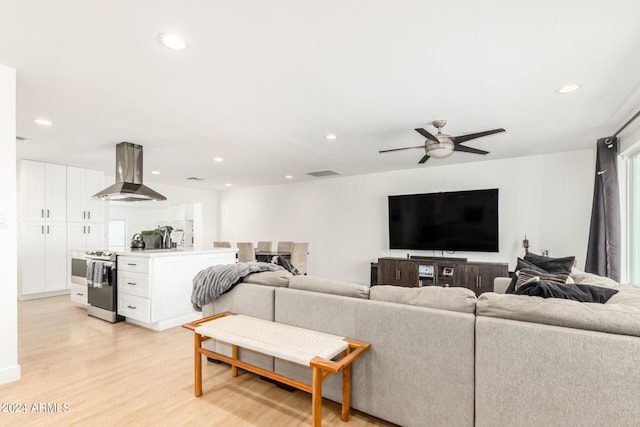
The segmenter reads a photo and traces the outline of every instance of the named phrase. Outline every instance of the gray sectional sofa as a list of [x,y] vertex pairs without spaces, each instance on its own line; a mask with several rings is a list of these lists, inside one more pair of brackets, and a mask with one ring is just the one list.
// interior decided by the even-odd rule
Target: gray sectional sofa
[[[606,304],[585,304],[572,301],[492,293],[481,294],[477,299],[473,292],[464,288],[403,288],[391,286],[367,286],[307,276],[291,276],[284,271],[252,274],[227,293],[203,308],[203,316],[229,311],[371,342],[371,349],[353,365],[352,408],[403,426],[532,426],[639,425],[640,414],[640,291],[633,287],[621,287],[621,292]],[[310,383],[310,370],[241,349],[240,359]],[[323,391],[324,397],[341,402],[340,376],[327,379]],[[230,356],[231,347],[219,342],[209,342],[212,349]]]

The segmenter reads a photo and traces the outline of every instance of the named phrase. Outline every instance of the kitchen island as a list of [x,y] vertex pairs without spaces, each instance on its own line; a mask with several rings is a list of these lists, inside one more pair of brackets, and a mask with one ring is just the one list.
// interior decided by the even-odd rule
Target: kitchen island
[[118,314],[125,316],[127,322],[158,331],[177,326],[200,318],[201,314],[194,311],[191,303],[192,281],[194,276],[203,269],[214,265],[235,263],[237,250],[229,248],[216,248],[201,250],[164,249],[136,250],[117,252],[117,260]]

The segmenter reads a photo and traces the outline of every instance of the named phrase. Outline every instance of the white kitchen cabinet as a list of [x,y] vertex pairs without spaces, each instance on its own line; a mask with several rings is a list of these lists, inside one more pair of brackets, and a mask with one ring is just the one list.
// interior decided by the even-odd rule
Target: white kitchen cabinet
[[117,259],[118,277],[118,314],[125,316],[127,321],[156,330],[164,330],[199,318],[202,314],[194,312],[191,302],[192,282],[193,278],[200,270],[213,265],[235,263],[235,249],[221,249],[201,251],[176,251],[140,253],[130,252],[119,254]]
[[91,197],[104,188],[103,184],[104,176],[103,172],[68,166],[67,169],[67,200],[66,198],[68,222],[87,222],[100,223],[104,222],[105,201]]
[[20,164],[19,195],[19,213],[20,227],[19,250],[19,283],[21,296],[28,296],[40,293],[60,293],[67,290],[67,262],[66,183],[66,166],[23,160]]
[[67,189],[66,166],[27,160],[22,160],[20,165],[19,195],[20,201],[20,220],[25,221],[42,221],[65,222],[67,214],[66,193]]
[[104,250],[106,247],[105,240],[105,227],[103,223],[76,222],[76,223],[68,223],[68,249],[78,251],[95,250]]
[[32,221],[34,222],[22,222],[20,238],[20,279],[21,295],[26,296],[44,292],[63,291],[67,289],[67,265],[68,261],[66,247],[66,223],[55,222],[49,223]]
[[105,202],[91,197],[103,188],[103,172],[68,166],[67,171],[67,200],[68,230],[68,249],[80,251],[91,250],[101,250],[107,247],[106,230],[104,217]]

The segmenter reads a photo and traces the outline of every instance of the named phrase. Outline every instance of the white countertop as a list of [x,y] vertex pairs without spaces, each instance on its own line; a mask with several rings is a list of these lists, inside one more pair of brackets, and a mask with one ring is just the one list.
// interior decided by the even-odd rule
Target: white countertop
[[210,249],[144,249],[124,251],[116,251],[116,256],[127,256],[149,258],[175,256],[180,256],[199,255],[210,254],[237,253],[237,248],[212,248]]

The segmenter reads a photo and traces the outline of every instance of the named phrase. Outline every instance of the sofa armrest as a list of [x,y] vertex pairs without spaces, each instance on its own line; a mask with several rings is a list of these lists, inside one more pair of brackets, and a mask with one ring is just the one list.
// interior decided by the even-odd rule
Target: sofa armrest
[[509,277],[496,277],[494,280],[494,292],[497,293],[501,294],[505,294],[505,293],[511,282],[511,278]]

